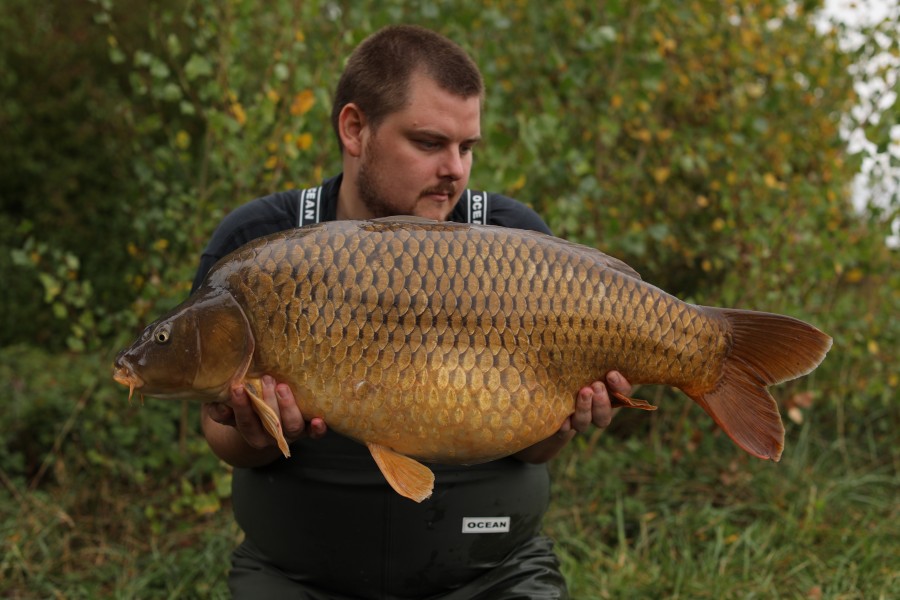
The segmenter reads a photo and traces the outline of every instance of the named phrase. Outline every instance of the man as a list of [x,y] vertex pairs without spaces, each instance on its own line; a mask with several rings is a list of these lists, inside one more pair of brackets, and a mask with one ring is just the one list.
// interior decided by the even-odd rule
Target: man
[[[332,432],[325,436],[327,424],[313,415],[301,415],[289,387],[265,377],[262,398],[280,414],[285,437],[292,443],[292,458],[284,459],[250,407],[244,389],[233,389],[231,406],[203,405],[202,429],[214,453],[235,467],[233,493],[235,516],[247,537],[235,552],[229,583],[235,597],[360,598],[566,598],[566,588],[550,541],[538,533],[549,498],[548,462],[580,431],[609,425],[611,414],[607,385],[599,381],[573,392],[573,413],[555,435],[506,459],[472,467],[432,466],[436,476],[433,497],[419,505],[395,493],[385,481],[365,447]],[[363,219],[397,215],[414,215],[439,220],[470,221],[476,209],[460,202],[470,175],[473,149],[481,139],[480,118],[484,90],[479,70],[461,48],[442,36],[418,27],[401,26],[385,28],[364,41],[353,53],[338,85],[331,119],[342,151],[343,173],[327,181],[311,196],[293,190],[258,199],[234,211],[220,224],[202,258],[195,287],[217,259],[254,238],[300,225],[308,215],[303,200],[315,196],[320,220]],[[537,214],[511,198],[489,193],[477,206],[491,224],[550,232]],[[615,372],[606,380],[611,390],[629,395],[630,384]],[[463,533],[464,521],[491,525],[490,533]]]

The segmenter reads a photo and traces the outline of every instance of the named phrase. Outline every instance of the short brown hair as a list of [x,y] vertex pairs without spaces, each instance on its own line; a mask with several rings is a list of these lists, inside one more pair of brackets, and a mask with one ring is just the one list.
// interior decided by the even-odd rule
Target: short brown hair
[[403,108],[407,103],[410,77],[420,68],[443,89],[464,98],[475,96],[484,97],[484,86],[479,68],[463,49],[451,40],[435,32],[418,26],[397,25],[383,28],[366,39],[351,54],[337,86],[332,112],[332,125],[341,147],[338,119],[341,111],[348,103],[355,103],[373,127],[377,127],[386,116]]

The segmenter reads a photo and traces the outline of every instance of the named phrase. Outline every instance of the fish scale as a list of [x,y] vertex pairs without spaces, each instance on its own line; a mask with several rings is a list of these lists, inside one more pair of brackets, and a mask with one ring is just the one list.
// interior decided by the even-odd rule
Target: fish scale
[[[680,388],[705,409],[737,444],[757,457],[779,459],[785,435],[777,406],[765,386],[804,375],[821,363],[832,339],[808,324],[786,316],[690,305],[641,280],[629,266],[596,250],[539,233],[495,227],[395,218],[386,220],[323,223],[255,240],[219,261],[189,300],[153,325],[116,359],[116,380],[150,395],[193,395],[205,400],[227,401],[232,386],[243,383],[262,421],[288,455],[278,416],[259,398],[259,378],[265,373],[290,386],[305,417],[322,417],[330,428],[366,444],[388,481],[402,494],[420,501],[430,493],[432,473],[417,461],[472,464],[513,454],[553,435],[574,409],[576,391],[616,369],[631,382],[665,384]],[[654,408],[620,395],[614,401],[631,407]]]

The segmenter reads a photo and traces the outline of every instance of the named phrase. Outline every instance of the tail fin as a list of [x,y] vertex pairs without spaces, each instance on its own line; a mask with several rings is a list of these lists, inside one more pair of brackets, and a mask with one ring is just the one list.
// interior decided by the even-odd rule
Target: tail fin
[[720,379],[712,389],[700,390],[685,390],[740,447],[756,457],[778,461],[782,453],[784,441],[784,429],[776,402],[766,389],[767,386],[793,379],[809,373],[821,363],[833,343],[830,337],[809,324],[787,316],[759,312],[703,307],[705,311],[717,313],[729,322],[732,334],[732,347],[723,367]]

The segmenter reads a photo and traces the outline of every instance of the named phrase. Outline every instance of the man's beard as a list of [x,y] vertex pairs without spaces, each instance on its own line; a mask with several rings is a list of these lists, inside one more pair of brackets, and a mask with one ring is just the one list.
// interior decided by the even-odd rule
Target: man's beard
[[374,218],[396,216],[404,213],[401,207],[387,199],[381,191],[381,175],[374,163],[372,143],[368,143],[366,154],[360,167],[357,178],[357,185],[360,198],[363,204],[370,212]]
[[[374,142],[370,140],[366,148],[365,157],[362,162],[357,177],[358,193],[363,204],[370,212],[374,218],[379,218],[403,215],[411,215],[416,207],[415,203],[409,206],[405,206],[393,201],[383,193],[383,178],[385,174],[375,164],[375,156],[377,152]],[[451,180],[446,180],[435,186],[419,192],[419,197],[431,194],[446,194],[451,198],[455,198],[457,194],[456,183]]]

